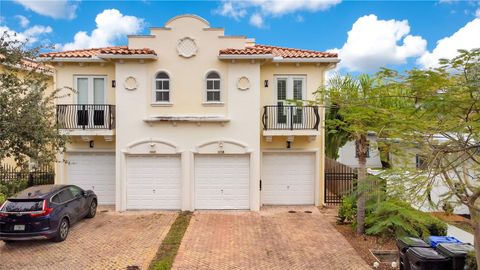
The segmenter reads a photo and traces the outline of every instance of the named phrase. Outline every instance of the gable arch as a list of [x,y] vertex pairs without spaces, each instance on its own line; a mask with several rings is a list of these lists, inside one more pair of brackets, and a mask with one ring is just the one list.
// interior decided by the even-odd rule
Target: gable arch
[[126,154],[178,154],[183,152],[177,145],[169,141],[157,138],[149,138],[130,143],[122,152]]

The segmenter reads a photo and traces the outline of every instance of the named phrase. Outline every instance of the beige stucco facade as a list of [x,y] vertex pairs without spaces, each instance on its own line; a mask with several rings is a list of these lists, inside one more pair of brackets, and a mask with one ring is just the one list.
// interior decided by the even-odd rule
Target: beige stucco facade
[[[265,135],[262,124],[263,106],[277,104],[277,91],[274,83],[277,76],[291,75],[304,77],[305,93],[302,99],[313,100],[315,91],[323,85],[326,70],[334,67],[333,63],[309,62],[274,63],[270,60],[253,58],[219,59],[219,51],[225,48],[245,48],[255,41],[242,36],[226,37],[223,29],[213,28],[203,19],[191,15],[177,16],[166,23],[164,27],[152,28],[149,36],[129,36],[128,47],[134,49],[150,48],[156,52],[156,57],[143,58],[127,57],[96,61],[79,59],[66,62],[56,61],[56,87],[75,87],[75,76],[106,76],[106,104],[115,105],[115,131],[104,133],[100,130],[70,131],[71,141],[63,158],[68,159],[76,153],[114,153],[115,205],[118,212],[129,209],[129,188],[133,184],[131,180],[133,161],[136,157],[178,157],[180,161],[181,210],[197,210],[196,200],[197,159],[204,157],[240,156],[248,158],[248,209],[259,210],[263,203],[260,182],[262,178],[262,158],[265,153],[311,153],[314,157],[314,205],[320,205],[324,202],[323,167],[324,160],[323,107],[318,108],[321,121],[318,129],[313,131],[296,130]],[[154,102],[155,76],[160,72],[165,72],[169,78],[169,102]],[[220,101],[206,102],[206,76],[212,70],[220,74]],[[59,164],[57,168],[57,183],[69,183],[69,164]],[[76,104],[75,93],[59,100],[59,104]],[[179,45],[184,38],[194,41],[195,48],[183,48]],[[249,87],[239,87],[239,78],[246,78]]]

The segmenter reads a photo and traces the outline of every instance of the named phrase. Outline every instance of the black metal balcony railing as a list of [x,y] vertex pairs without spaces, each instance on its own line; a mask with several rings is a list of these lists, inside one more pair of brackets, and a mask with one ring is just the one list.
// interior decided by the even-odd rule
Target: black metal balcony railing
[[317,130],[320,122],[320,118],[317,106],[304,106],[282,105],[272,105],[264,106],[264,109],[262,119],[264,130]]
[[61,105],[57,105],[56,118],[58,127],[62,129],[110,129],[110,130],[115,128],[115,105],[93,104],[65,104]]

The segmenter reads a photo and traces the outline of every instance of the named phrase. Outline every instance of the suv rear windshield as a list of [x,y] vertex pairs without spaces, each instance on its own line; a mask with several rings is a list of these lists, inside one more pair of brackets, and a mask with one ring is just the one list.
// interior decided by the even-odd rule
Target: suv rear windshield
[[43,210],[43,200],[33,200],[23,201],[7,200],[5,204],[2,209],[0,209],[3,212],[24,212],[39,211]]

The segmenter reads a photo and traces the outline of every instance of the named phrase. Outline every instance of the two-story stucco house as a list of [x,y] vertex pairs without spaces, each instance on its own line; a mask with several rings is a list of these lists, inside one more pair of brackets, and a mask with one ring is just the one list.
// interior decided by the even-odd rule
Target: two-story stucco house
[[255,44],[255,40],[241,36],[225,36],[223,28],[214,28],[204,19],[191,15],[183,15],[171,19],[162,27],[151,28],[149,35],[128,37],[128,46],[68,51],[43,54],[41,59],[55,66],[55,82],[57,87],[73,87],[76,92],[58,101],[57,120],[62,130],[72,138],[62,158],[69,162],[57,166],[56,183],[75,184],[87,189],[93,189],[99,197],[99,203],[114,204],[119,211],[135,209],[245,209],[258,210],[263,205],[323,204],[324,199],[323,170],[324,158],[323,107],[290,105],[290,100],[313,100],[315,91],[324,83],[325,72],[340,62],[336,54]]

